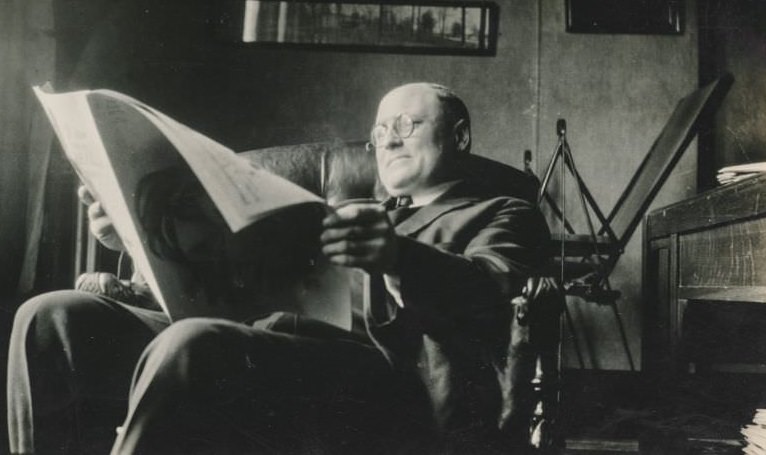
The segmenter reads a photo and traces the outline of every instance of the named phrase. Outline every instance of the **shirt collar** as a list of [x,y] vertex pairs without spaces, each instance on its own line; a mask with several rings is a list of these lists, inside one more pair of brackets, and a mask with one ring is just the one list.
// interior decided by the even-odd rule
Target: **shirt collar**
[[451,181],[445,182],[429,188],[417,194],[411,195],[412,199],[412,203],[411,207],[421,207],[429,204],[445,193],[459,182],[459,180],[453,180]]

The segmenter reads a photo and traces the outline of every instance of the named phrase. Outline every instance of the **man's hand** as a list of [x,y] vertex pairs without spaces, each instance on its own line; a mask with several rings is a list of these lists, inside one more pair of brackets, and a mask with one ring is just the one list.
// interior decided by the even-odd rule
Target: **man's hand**
[[87,206],[87,213],[90,231],[101,244],[110,249],[117,251],[124,251],[124,246],[115,229],[112,221],[104,211],[101,205],[83,184],[78,189],[78,197],[83,204]]
[[386,273],[393,272],[398,256],[398,243],[397,236],[389,220],[383,207],[377,203],[350,203],[339,208],[323,220],[324,230],[320,238],[322,245],[322,250],[332,263],[349,267],[358,267],[370,272],[381,272]]

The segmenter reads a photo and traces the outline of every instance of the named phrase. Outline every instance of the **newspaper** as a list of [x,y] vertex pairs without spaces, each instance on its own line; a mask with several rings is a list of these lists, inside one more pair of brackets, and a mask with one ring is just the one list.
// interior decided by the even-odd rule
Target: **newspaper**
[[108,90],[78,91],[53,95],[35,86],[35,91],[61,143],[63,150],[84,184],[101,203],[140,273],[145,277],[158,302],[173,321],[187,317],[206,316],[242,320],[275,311],[290,311],[349,329],[351,324],[350,271],[317,258],[304,278],[291,287],[276,294],[254,292],[247,304],[223,302],[213,296],[188,262],[168,259],[149,247],[150,236],[142,222],[136,200],[143,178],[164,170],[189,167],[233,234],[281,211],[304,204],[323,204],[324,200],[287,180],[255,166],[226,147],[142,103],[123,94]]
[[763,174],[766,170],[766,162],[755,162],[737,165],[727,166],[718,170],[717,177],[719,184],[724,185],[737,182],[754,176]]

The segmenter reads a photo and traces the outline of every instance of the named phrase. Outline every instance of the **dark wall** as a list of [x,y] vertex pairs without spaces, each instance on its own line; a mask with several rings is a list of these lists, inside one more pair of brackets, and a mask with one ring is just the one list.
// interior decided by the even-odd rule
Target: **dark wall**
[[715,118],[713,135],[709,150],[712,159],[704,169],[707,186],[713,186],[716,169],[725,166],[766,160],[766,2],[759,0],[701,0],[700,5],[700,18],[701,48],[704,52],[701,56],[701,80],[709,80],[724,71],[732,72],[735,83]]
[[349,53],[328,51],[272,50],[241,47],[214,40],[215,2],[196,1],[122,2],[102,21],[94,25],[93,34],[75,73],[75,87],[107,87],[123,91],[148,102],[235,149],[338,138],[343,139],[362,139],[367,137],[377,101],[389,88],[408,81],[433,80],[449,85],[466,97],[475,119],[476,149],[501,159],[509,159],[521,166],[523,150],[534,148],[533,116],[528,110],[535,103],[533,66],[536,53],[537,8],[533,2],[506,2],[502,6],[500,46],[505,50],[496,57],[466,57]]

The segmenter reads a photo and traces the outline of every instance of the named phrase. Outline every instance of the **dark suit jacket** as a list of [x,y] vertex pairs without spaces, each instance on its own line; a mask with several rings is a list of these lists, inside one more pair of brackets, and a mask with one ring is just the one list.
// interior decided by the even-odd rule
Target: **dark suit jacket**
[[402,238],[398,267],[403,308],[398,306],[382,285],[382,276],[372,280],[371,298],[365,311],[371,334],[384,349],[397,367],[415,370],[428,390],[436,425],[451,446],[476,448],[475,444],[492,438],[497,430],[501,399],[497,370],[507,350],[511,324],[511,299],[519,294],[527,277],[538,269],[547,259],[544,246],[549,237],[548,228],[540,212],[525,201],[501,195],[476,183],[463,180],[431,204],[423,207],[394,228]]

